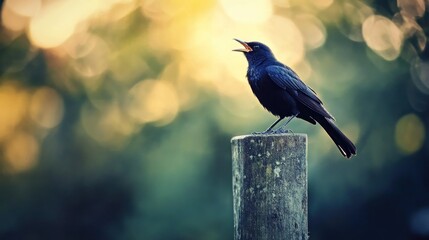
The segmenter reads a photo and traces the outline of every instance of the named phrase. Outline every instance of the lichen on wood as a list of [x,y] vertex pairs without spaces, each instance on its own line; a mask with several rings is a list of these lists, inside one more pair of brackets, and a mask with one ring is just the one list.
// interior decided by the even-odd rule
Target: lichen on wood
[[234,137],[231,141],[232,145],[233,171],[234,217],[234,240],[241,240],[257,239],[261,240],[270,239],[277,240],[281,239],[304,240],[308,238],[308,222],[307,218],[308,212],[307,207],[308,203],[307,194],[307,136],[303,134],[274,134],[270,135],[249,135]]

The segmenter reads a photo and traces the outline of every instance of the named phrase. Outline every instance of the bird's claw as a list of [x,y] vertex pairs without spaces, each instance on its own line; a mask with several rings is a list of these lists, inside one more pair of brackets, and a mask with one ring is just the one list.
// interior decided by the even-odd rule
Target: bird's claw
[[285,129],[279,128],[280,129],[276,129],[276,130],[272,132],[276,134],[290,133],[294,134],[294,133],[293,131],[289,129]]
[[280,129],[278,129],[273,132],[274,133],[276,134],[289,133],[289,130],[285,129],[287,130]]
[[285,129],[279,128],[280,129],[266,131],[260,132],[252,132],[252,135],[257,135],[274,134],[279,134],[290,133],[294,134],[294,132],[293,131],[289,129]]
[[271,133],[274,131],[265,131],[261,132],[252,132],[252,135],[262,135]]

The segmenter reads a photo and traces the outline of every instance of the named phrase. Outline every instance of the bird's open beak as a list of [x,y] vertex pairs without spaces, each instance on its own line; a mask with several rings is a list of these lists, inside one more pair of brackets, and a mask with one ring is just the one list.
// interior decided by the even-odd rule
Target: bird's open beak
[[243,52],[245,53],[253,51],[253,49],[245,42],[238,39],[233,39],[235,40],[244,46],[244,49],[234,49],[233,51]]

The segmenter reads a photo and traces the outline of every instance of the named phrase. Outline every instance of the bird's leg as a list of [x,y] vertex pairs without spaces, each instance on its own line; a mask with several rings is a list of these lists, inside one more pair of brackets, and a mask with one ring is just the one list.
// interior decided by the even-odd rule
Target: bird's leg
[[254,132],[251,134],[265,134],[271,132],[271,131],[274,127],[275,126],[282,120],[285,118],[283,117],[281,117],[273,123],[268,129],[262,132]]
[[284,127],[294,118],[299,114],[295,114],[295,115],[290,116],[286,122],[282,125],[275,131],[273,132],[278,133],[285,133],[292,132],[293,134],[292,130],[283,130]]
[[270,132],[274,127],[275,126],[282,120],[285,118],[283,117],[279,117],[279,119],[274,122],[268,129],[263,132],[265,133]]

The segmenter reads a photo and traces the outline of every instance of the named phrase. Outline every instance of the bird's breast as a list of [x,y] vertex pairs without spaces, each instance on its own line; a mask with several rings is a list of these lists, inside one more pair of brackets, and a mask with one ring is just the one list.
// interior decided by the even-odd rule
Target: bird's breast
[[256,70],[252,68],[249,68],[247,72],[247,77],[250,83],[251,82],[256,82],[257,79],[259,79],[261,74]]
[[294,100],[290,94],[285,90],[281,88],[273,82],[267,73],[262,72],[249,69],[247,75],[249,83],[254,94],[258,99],[261,104],[269,111],[275,115],[280,116],[289,116],[293,114],[296,110],[296,105]]

